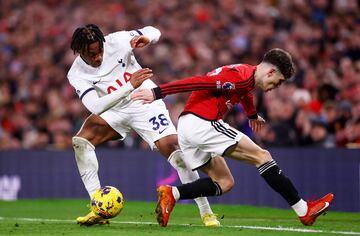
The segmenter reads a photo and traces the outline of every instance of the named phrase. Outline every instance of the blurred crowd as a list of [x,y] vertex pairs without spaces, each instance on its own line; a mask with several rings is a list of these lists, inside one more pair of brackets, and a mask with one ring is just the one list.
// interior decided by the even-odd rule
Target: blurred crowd
[[[278,47],[288,50],[292,55],[297,67],[296,76],[278,89],[267,93],[255,92],[258,112],[267,120],[267,124],[259,134],[252,133],[240,104],[226,115],[226,121],[251,137],[264,147],[284,146],[333,147],[360,147],[360,14],[359,1],[353,0],[204,0],[137,0],[119,1],[93,0],[50,0],[44,1],[0,0],[0,149],[39,148],[66,149],[71,147],[71,138],[79,129],[83,121],[89,114],[68,82],[66,75],[75,57],[69,47],[72,34],[75,28],[88,23],[95,23],[107,34],[115,31],[137,29],[150,24],[161,30],[162,36],[158,43],[135,52],[140,65],[153,69],[155,82],[159,84],[194,75],[202,75],[222,65],[240,63],[257,64],[267,49]],[[189,94],[180,94],[167,97],[165,101],[175,124]],[[112,141],[105,145],[114,147],[149,148],[134,132],[123,142]]]

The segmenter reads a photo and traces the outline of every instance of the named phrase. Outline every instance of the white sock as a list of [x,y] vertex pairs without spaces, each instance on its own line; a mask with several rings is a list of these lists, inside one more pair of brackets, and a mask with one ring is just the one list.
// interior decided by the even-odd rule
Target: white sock
[[197,203],[201,217],[203,217],[205,213],[206,214],[213,214],[213,213],[207,198],[205,197],[199,197],[193,200]]
[[[199,179],[199,175],[197,171],[193,171],[189,168],[188,168],[183,160],[183,154],[181,150],[176,150],[169,156],[168,160],[171,165],[176,169],[180,179],[183,184],[189,183]],[[199,209],[201,217],[202,216],[207,213],[209,214],[213,214],[209,203],[206,197],[201,197],[194,199]],[[177,189],[178,188],[173,188],[173,194],[176,200],[179,200],[180,195]],[[178,196],[178,198],[176,199],[176,196]]]
[[297,203],[291,206],[298,216],[301,217],[306,215],[308,209],[307,205],[307,201],[306,203],[303,199],[300,199]]
[[100,188],[100,183],[98,175],[98,163],[95,151],[95,147],[87,140],[83,138],[76,136],[72,138],[73,147],[75,152],[76,161],[79,171],[81,177],[87,191],[90,197],[91,198],[94,193]]
[[180,197],[180,194],[177,187],[173,186],[172,189],[172,193],[175,200],[178,201]]

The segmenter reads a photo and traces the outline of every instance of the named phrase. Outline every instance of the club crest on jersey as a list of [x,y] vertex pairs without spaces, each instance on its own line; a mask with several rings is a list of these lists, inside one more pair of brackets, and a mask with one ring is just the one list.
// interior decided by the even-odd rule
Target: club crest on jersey
[[126,65],[123,61],[123,59],[121,59],[119,60],[118,58],[117,62],[121,65],[123,66],[121,67],[125,67]]
[[235,85],[233,83],[229,82],[225,82],[222,86],[222,89],[226,90],[230,90],[235,89]]

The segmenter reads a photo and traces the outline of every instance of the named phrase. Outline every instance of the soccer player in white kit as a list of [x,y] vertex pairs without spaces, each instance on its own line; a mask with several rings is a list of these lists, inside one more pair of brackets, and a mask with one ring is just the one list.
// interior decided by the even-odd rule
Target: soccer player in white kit
[[[133,52],[133,48],[141,48],[151,43],[157,43],[161,34],[159,30],[151,26],[147,26],[141,29],[130,31],[119,31],[105,36],[96,25],[90,24],[76,29],[72,37],[71,48],[74,52],[80,54],[74,61],[68,73],[69,82],[75,89],[81,101],[92,114],[86,119],[79,132],[72,139],[77,164],[82,180],[89,195],[92,196],[95,191],[101,187],[98,175],[98,163],[94,147],[109,140],[118,139],[123,140],[132,128],[149,144],[152,149],[157,148],[177,171],[182,183],[192,182],[199,179],[199,175],[187,167],[183,161],[183,154],[178,147],[176,130],[170,119],[168,111],[162,100],[149,104],[144,104],[140,101],[131,101],[130,96],[131,92],[138,87],[143,88],[153,88],[157,86],[149,79],[153,72],[149,69],[142,69],[135,59]],[[203,223],[207,226],[220,226],[220,222],[212,211],[206,198],[200,197],[195,200],[199,208]],[[91,212],[87,216],[77,218],[77,223],[81,225],[105,224],[110,222]]]

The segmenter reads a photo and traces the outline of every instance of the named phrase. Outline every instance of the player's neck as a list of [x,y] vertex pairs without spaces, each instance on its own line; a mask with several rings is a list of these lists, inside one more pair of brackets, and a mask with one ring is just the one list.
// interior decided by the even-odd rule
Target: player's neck
[[80,55],[81,60],[88,65],[90,64],[88,63],[87,63],[85,59]]
[[263,89],[264,89],[264,84],[263,80],[265,77],[267,73],[267,71],[270,65],[267,63],[265,63],[261,62],[261,63],[257,65],[256,70],[254,76],[255,83],[255,87],[257,87]]

